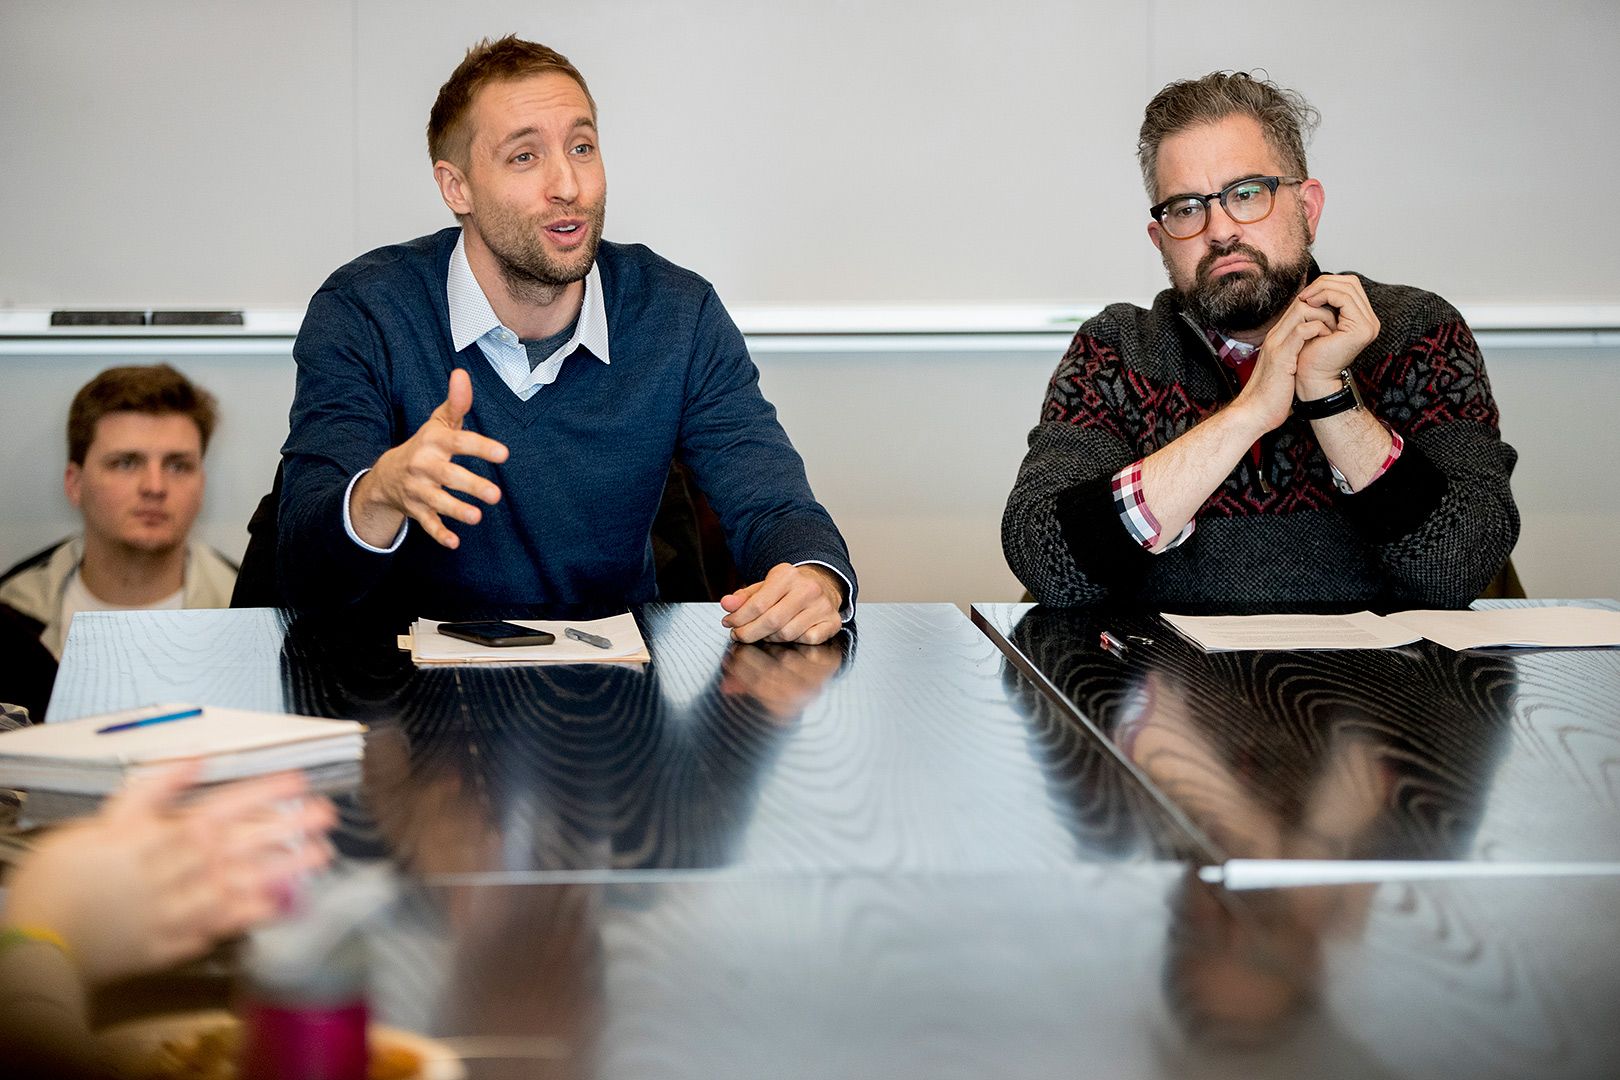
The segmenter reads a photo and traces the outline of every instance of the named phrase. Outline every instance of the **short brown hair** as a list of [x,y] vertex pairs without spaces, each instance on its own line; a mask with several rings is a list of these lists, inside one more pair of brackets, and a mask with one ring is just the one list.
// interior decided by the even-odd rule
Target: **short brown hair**
[[1217,122],[1231,115],[1247,115],[1258,122],[1266,139],[1290,175],[1308,178],[1304,146],[1306,137],[1318,125],[1320,114],[1297,92],[1285,89],[1271,81],[1242,71],[1217,71],[1198,79],[1173,82],[1158,93],[1148,105],[1139,133],[1138,152],[1144,182],[1151,198],[1157,198],[1156,171],[1158,152],[1164,138],[1197,125]]
[[143,366],[121,366],[103,371],[78,391],[70,406],[67,428],[68,456],[71,462],[83,465],[100,420],[106,415],[119,412],[134,412],[153,415],[182,414],[196,423],[205,453],[217,421],[216,399],[211,394],[192,383],[177,370],[166,364]]
[[517,79],[550,72],[565,74],[576,82],[584,93],[594,118],[596,105],[583,76],[565,56],[546,46],[520,39],[510,34],[497,40],[484,39],[474,45],[441,88],[431,110],[427,130],[428,149],[432,161],[448,160],[465,168],[470,149],[471,133],[466,122],[466,115],[477,92],[488,83]]

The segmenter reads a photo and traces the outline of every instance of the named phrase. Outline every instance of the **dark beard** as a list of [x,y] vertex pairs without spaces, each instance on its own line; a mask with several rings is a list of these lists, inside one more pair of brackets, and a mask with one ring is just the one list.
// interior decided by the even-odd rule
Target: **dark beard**
[[[1192,289],[1181,296],[1186,308],[1199,323],[1229,334],[1252,331],[1267,324],[1286,308],[1305,283],[1312,262],[1308,246],[1302,249],[1299,260],[1274,267],[1260,251],[1237,242],[1226,249],[1212,250],[1199,262]],[[1215,279],[1208,275],[1216,260],[1238,252],[1254,262],[1258,270],[1227,274]]]

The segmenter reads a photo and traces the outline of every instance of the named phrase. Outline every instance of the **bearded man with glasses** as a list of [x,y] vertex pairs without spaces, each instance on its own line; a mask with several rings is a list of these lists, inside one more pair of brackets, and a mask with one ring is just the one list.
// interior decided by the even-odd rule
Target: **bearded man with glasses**
[[1244,73],[1221,72],[1167,86],[1148,106],[1137,149],[1152,205],[1147,229],[1172,281],[1150,308],[1113,304],[1081,327],[1054,375],[1003,519],[1003,547],[1013,570],[1043,603],[1077,605],[1109,600],[1159,609],[1244,610],[1337,604],[1393,608],[1466,606],[1503,567],[1518,536],[1519,518],[1508,484],[1517,453],[1499,438],[1498,414],[1477,344],[1459,312],[1437,295],[1352,274],[1322,274],[1310,253],[1324,205],[1324,187],[1307,171],[1303,141],[1317,114],[1299,95]]

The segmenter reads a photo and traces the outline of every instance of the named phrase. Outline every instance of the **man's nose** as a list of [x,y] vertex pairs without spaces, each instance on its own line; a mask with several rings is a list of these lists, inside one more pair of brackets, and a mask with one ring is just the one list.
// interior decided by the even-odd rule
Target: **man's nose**
[[141,493],[162,494],[166,492],[167,481],[168,477],[161,463],[155,463],[143,469],[141,473]]
[[1241,237],[1243,232],[1242,224],[1233,219],[1219,200],[1211,200],[1206,209],[1207,216],[1206,235],[1209,242],[1217,246],[1223,246]]
[[573,203],[579,195],[580,185],[575,172],[574,163],[567,154],[558,157],[554,156],[548,160],[548,174],[546,178],[546,195],[552,202]]

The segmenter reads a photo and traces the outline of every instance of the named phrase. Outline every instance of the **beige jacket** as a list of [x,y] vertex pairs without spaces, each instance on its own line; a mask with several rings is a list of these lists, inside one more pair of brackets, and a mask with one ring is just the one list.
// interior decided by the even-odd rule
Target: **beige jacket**
[[[0,600],[42,624],[41,642],[60,660],[68,629],[62,618],[62,605],[68,581],[82,559],[83,543],[81,536],[75,536],[15,567],[0,582]],[[184,608],[224,608],[229,606],[238,569],[223,556],[201,542],[189,543],[182,604]]]

